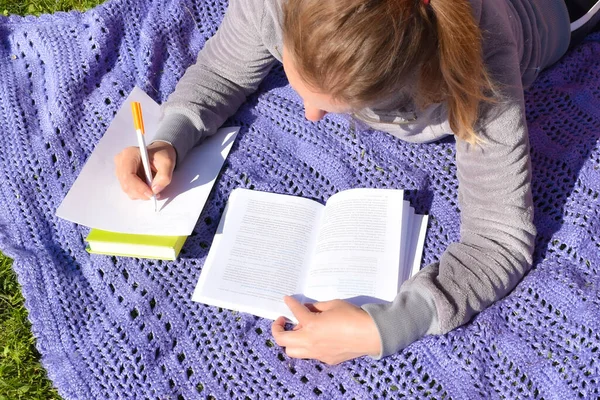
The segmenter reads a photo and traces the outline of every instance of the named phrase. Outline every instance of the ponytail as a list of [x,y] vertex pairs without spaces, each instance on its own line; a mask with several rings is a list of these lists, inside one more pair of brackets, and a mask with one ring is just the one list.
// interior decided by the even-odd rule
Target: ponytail
[[[452,131],[461,139],[471,143],[476,143],[479,139],[476,134],[474,128],[478,118],[480,102],[493,102],[494,86],[485,67],[483,57],[481,32],[473,17],[471,6],[468,0],[431,0],[426,7],[430,7],[434,15],[435,27],[437,34],[439,71],[443,80],[446,91],[445,98],[448,110],[448,118]],[[427,83],[422,77],[421,82]]]

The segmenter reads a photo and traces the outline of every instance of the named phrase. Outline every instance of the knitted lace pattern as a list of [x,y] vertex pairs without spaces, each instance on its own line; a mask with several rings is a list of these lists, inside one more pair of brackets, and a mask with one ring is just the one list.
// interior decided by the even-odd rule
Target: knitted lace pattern
[[432,144],[411,144],[353,123],[349,117],[330,115],[317,124],[305,121],[302,103],[288,85],[281,67],[276,67],[227,124],[243,126],[195,228],[175,263],[88,254],[85,249],[86,228],[55,217],[55,211],[131,88],[138,85],[159,102],[164,102],[206,41],[216,31],[226,8],[225,0],[112,0],[89,11],[29,17],[0,17],[0,251],[13,258],[44,367],[64,399],[240,399],[421,398],[432,399],[501,398],[568,399],[600,397],[600,383],[600,34],[593,34],[540,77],[526,93],[527,117],[530,133],[536,225],[539,232],[533,268],[507,297],[497,302],[465,325],[445,335],[424,337],[397,354],[379,361],[364,357],[332,367],[312,360],[291,360],[270,336],[271,321],[190,301],[229,192],[238,187],[297,195],[323,201],[338,191],[354,187],[402,188],[418,212],[431,214],[422,266],[437,260],[449,243],[460,239],[454,140],[449,138]]

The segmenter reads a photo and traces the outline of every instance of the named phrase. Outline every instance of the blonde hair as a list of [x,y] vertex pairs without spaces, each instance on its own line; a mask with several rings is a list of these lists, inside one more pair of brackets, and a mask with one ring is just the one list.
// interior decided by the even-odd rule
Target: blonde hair
[[450,126],[455,135],[464,140],[473,143],[479,141],[474,129],[481,101],[493,101],[494,88],[483,61],[481,32],[473,17],[469,0],[431,0],[428,5],[422,0],[286,0],[283,7],[283,29],[284,43],[302,80],[309,86],[329,95],[334,99],[354,107],[372,106],[383,100],[389,99],[410,87],[415,87],[412,96],[417,106],[423,108],[432,103],[446,102]]

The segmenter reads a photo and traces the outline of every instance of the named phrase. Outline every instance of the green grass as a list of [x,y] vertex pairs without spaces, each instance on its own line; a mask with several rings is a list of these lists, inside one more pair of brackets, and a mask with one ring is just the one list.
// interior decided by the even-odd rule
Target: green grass
[[52,13],[58,11],[63,11],[78,10],[83,11],[103,2],[102,0],[0,0],[0,11],[4,16],[11,14],[25,15],[29,14],[38,15],[42,13]]
[[61,399],[46,376],[46,372],[39,362],[39,355],[34,345],[35,341],[31,333],[23,298],[15,275],[11,267],[13,261],[0,253],[0,399]]
[[[45,371],[39,362],[39,354],[34,346],[35,340],[31,332],[23,297],[12,266],[12,260],[0,253],[0,400],[39,399],[47,400],[60,399],[59,395],[47,378]],[[103,2],[103,0],[0,0],[0,11],[3,15],[16,14],[22,15],[31,14],[51,13],[56,11],[85,10]]]

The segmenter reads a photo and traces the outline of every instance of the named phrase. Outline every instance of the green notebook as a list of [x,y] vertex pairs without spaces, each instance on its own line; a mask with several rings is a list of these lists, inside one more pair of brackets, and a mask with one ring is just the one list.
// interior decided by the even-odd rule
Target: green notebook
[[175,260],[177,257],[187,237],[188,236],[160,236],[118,233],[96,229],[92,229],[86,238],[88,245],[86,249],[89,253],[111,255],[168,260]]

